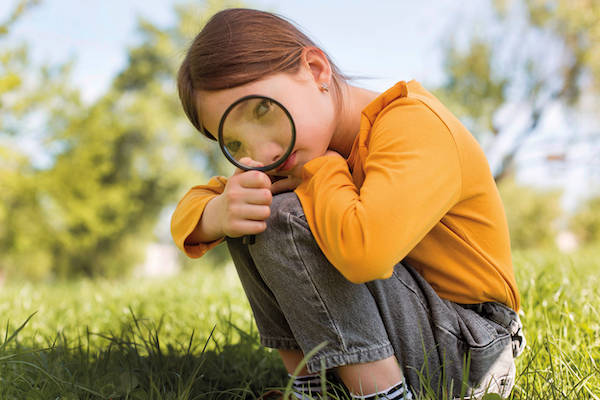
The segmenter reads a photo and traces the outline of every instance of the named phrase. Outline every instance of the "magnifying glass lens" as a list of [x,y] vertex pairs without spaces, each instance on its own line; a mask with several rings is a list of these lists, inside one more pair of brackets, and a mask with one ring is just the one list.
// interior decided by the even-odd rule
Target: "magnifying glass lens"
[[[224,113],[219,128],[219,144],[226,157],[236,166],[245,170],[255,169],[265,171],[275,169],[285,161],[292,151],[295,141],[295,127],[290,114],[281,104],[272,98],[256,95],[250,95],[242,98],[233,103]],[[248,159],[261,164],[262,168],[241,161]]]

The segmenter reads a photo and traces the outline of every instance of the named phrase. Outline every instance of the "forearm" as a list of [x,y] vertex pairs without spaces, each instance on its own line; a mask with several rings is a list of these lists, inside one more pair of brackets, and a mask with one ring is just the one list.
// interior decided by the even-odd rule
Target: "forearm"
[[195,228],[188,236],[185,241],[185,244],[206,243],[219,239],[225,236],[222,229],[222,225],[219,212],[220,208],[221,196],[220,194],[209,201],[206,205],[199,221]]

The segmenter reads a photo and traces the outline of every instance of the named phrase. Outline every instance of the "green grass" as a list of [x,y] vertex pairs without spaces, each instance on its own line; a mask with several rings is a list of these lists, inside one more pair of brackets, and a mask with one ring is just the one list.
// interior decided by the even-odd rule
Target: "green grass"
[[[248,304],[232,266],[217,270],[203,265],[176,277],[158,280],[90,281],[40,285],[25,284],[3,287],[0,293],[0,313],[4,334],[0,341],[0,399],[253,399],[269,388],[287,386],[287,375],[276,352],[261,347]],[[599,248],[591,248],[569,256],[550,251],[519,252],[514,254],[517,277],[522,296],[523,319],[528,345],[526,352],[518,360],[518,378],[513,399],[600,399],[600,340],[599,289],[600,271]]]

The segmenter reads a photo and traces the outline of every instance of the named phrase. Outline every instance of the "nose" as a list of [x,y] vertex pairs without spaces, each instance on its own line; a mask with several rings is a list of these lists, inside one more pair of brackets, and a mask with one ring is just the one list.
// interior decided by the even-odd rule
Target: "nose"
[[285,149],[278,143],[274,141],[267,141],[269,142],[264,142],[257,146],[256,147],[253,153],[253,159],[258,161],[266,165],[272,164],[279,160],[283,155],[285,153]]

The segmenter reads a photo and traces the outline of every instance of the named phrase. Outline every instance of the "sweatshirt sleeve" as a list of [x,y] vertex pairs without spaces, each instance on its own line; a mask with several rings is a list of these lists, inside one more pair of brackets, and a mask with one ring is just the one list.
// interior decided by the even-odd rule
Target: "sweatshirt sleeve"
[[212,177],[207,184],[193,187],[189,190],[179,202],[171,218],[171,234],[176,245],[188,256],[192,258],[197,258],[202,256],[209,250],[221,242],[223,238],[211,242],[203,243],[186,243],[185,241],[190,234],[195,228],[200,220],[206,204],[212,199],[223,192],[227,181],[226,177]]
[[422,103],[410,99],[413,103],[394,102],[382,111],[371,128],[364,164],[364,181],[359,188],[354,183],[346,161],[340,157],[322,156],[308,162],[303,169],[303,181],[296,191],[315,239],[330,262],[350,281],[359,283],[391,277],[394,265],[404,258],[441,219],[459,199],[461,188],[461,169],[458,151],[451,132],[439,117]]

